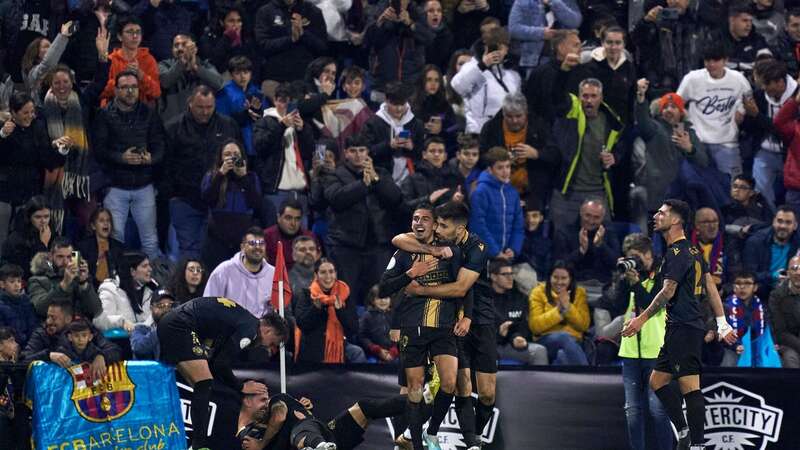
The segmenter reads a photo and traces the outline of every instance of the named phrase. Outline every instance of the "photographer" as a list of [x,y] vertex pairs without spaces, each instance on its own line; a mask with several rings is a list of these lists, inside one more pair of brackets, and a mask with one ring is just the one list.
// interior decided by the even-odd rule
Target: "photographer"
[[240,237],[251,227],[255,225],[262,210],[261,190],[258,176],[253,172],[248,170],[248,162],[240,144],[234,140],[229,140],[220,146],[213,165],[203,178],[201,190],[201,195],[206,207],[210,208],[209,222],[202,248],[203,261],[206,267],[215,267],[235,254],[239,248]]
[[[625,396],[625,409],[629,441],[633,450],[645,449],[645,439],[646,410],[651,414],[657,449],[671,449],[672,439],[669,419],[660,402],[648,385],[647,381],[654,366],[658,352],[663,342],[665,330],[665,311],[663,309],[633,337],[622,337],[618,354],[622,361]],[[624,311],[625,319],[637,315],[649,305],[657,291],[653,289],[655,285],[651,239],[640,233],[627,235],[622,244],[624,257],[619,259],[617,265],[619,276],[613,285],[612,290],[615,294],[614,307],[619,311]],[[619,334],[619,326],[614,333]]]

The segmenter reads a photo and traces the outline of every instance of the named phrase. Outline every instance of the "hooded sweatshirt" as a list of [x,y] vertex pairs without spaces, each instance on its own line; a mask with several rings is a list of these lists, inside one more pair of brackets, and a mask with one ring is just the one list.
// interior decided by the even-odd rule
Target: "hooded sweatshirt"
[[233,300],[247,310],[256,317],[261,317],[271,309],[270,303],[272,291],[273,278],[275,270],[266,260],[262,260],[262,269],[256,273],[250,272],[242,263],[243,254],[240,250],[231,259],[220,264],[211,274],[203,294],[204,297],[223,297]]
[[[396,138],[400,132],[404,130],[406,125],[415,118],[408,103],[406,103],[406,111],[400,120],[396,120],[389,114],[386,102],[383,102],[380,106],[376,115],[382,119],[390,128],[390,139]],[[392,155],[393,162],[392,173],[392,177],[396,184],[400,185],[413,171],[413,161],[405,155],[396,153]]]
[[[799,84],[790,76],[786,74],[786,88],[780,99],[776,101],[765,92],[763,93],[767,106],[765,114],[772,122],[780,109],[794,94]],[[782,144],[772,133],[768,133],[760,144],[760,149],[771,152],[780,153],[783,151]]]

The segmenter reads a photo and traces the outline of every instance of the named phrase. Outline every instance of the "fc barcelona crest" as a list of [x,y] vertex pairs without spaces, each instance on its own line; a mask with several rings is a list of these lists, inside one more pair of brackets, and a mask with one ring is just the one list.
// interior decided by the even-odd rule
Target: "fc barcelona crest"
[[127,369],[124,362],[118,362],[108,366],[106,378],[98,380],[91,380],[91,364],[85,363],[70,367],[69,372],[73,380],[73,392],[71,398],[79,414],[85,419],[91,422],[108,422],[123,416],[129,412],[134,403],[134,392],[135,386],[127,374]]

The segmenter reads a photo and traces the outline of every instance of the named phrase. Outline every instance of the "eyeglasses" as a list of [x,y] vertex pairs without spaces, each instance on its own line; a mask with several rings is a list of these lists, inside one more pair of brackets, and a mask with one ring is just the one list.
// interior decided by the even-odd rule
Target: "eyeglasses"
[[205,270],[201,267],[187,267],[186,271],[187,270],[192,273],[203,273],[204,271]]
[[733,184],[732,187],[733,190],[750,190],[752,189],[749,185],[739,184]]
[[129,92],[133,92],[138,91],[138,86],[136,85],[129,85],[127,86],[117,86],[117,89],[121,91]]
[[261,247],[265,245],[265,240],[250,240],[246,241],[246,245],[247,244],[254,247]]

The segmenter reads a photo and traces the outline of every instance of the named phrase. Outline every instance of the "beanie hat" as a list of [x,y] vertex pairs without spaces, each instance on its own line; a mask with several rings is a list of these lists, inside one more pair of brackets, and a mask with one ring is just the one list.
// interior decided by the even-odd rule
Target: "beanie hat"
[[663,109],[670,103],[677,107],[681,114],[685,114],[685,109],[684,100],[678,94],[674,93],[668,93],[659,98],[659,112],[663,112]]

